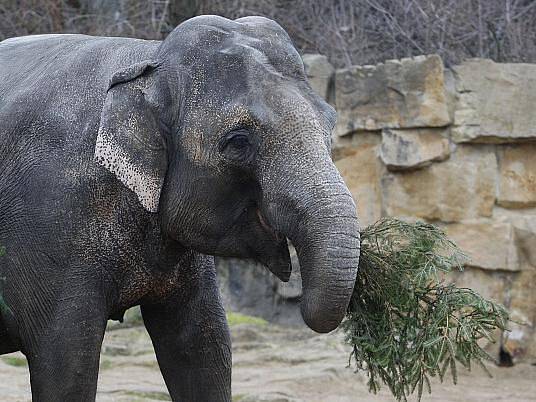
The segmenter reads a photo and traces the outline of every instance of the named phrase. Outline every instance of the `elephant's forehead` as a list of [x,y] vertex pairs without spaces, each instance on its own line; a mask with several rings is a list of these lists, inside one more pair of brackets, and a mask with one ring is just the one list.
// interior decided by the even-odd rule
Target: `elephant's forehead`
[[299,54],[288,39],[280,38],[274,38],[273,34],[254,36],[238,31],[227,33],[224,37],[213,36],[198,38],[189,45],[189,50],[183,53],[180,63],[189,67],[192,75],[202,76],[214,83],[232,82],[237,84],[252,77],[256,80],[268,80],[276,78],[299,79],[304,79],[305,75],[303,63]]
[[223,90],[234,92],[254,90],[259,87],[262,82],[271,85],[276,85],[282,81],[304,80],[305,76],[303,64],[300,57],[289,52],[274,53],[266,51],[261,45],[246,41],[234,42],[211,51],[206,51],[205,55],[201,54],[192,65],[191,76],[202,81],[208,87],[217,92]]
[[288,81],[270,82],[266,80],[262,82],[251,77],[247,80],[248,84],[234,96],[218,86],[213,87],[210,96],[206,96],[200,91],[201,97],[195,99],[191,98],[188,103],[189,109],[188,117],[201,126],[212,125],[216,122],[225,127],[242,125],[253,126],[257,125],[262,126],[268,125],[275,126],[289,120],[300,122],[299,124],[319,126],[323,125],[323,113],[310,100],[307,94],[307,88],[304,84],[300,86]]
[[209,61],[220,53],[233,54],[239,58],[243,58],[255,61],[261,61],[264,65],[267,60],[276,68],[288,68],[302,70],[303,66],[301,59],[290,38],[283,28],[273,21],[262,17],[246,17],[234,21],[216,16],[200,16],[191,19],[178,26],[163,43],[163,51],[180,48],[186,48],[186,54],[191,56]]
[[[318,112],[311,104],[308,98],[309,88],[304,77],[292,77],[270,62],[264,53],[252,48],[246,50],[247,54],[238,56],[234,54],[226,53],[229,49],[221,53],[226,55],[214,63],[191,74],[191,89],[188,101],[192,109],[196,109],[200,112],[213,111],[227,121],[229,115],[245,117],[249,110],[259,117],[267,113],[275,117],[280,116],[290,109],[295,110],[299,109],[303,116],[310,118]],[[294,70],[293,75],[301,74]],[[247,46],[239,45],[240,49]]]
[[293,77],[304,77],[304,68],[303,63],[299,54],[286,35],[282,37],[273,32],[268,32],[263,35],[256,36],[254,37],[239,31],[233,33],[225,42],[219,52],[225,54],[234,56],[235,58],[243,60],[253,71],[263,72],[267,71],[279,75]]
[[235,69],[240,63],[240,67],[246,72],[249,73],[248,77],[254,76],[257,77],[263,74],[273,75],[282,78],[285,76],[281,70],[283,66],[275,64],[267,57],[266,53],[246,43],[236,43],[231,46],[227,46],[218,52],[223,55],[222,59],[229,69]]

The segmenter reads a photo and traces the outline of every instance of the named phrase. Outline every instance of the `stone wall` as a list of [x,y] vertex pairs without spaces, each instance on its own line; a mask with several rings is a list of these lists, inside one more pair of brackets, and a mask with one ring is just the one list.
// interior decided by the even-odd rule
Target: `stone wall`
[[[522,64],[500,64],[477,58],[446,70],[439,56],[431,55],[387,62],[373,66],[356,66],[326,74],[316,74],[319,56],[304,57],[315,89],[336,107],[339,116],[334,136],[334,159],[357,202],[361,222],[365,226],[384,216],[394,216],[412,220],[421,219],[442,226],[446,231],[470,257],[465,271],[452,276],[458,285],[470,287],[508,307],[515,318],[527,325],[514,325],[511,333],[503,338],[504,347],[515,359],[536,357],[536,65]],[[329,71],[322,60],[322,71]]]
[[[444,68],[441,58],[435,55],[388,61],[374,66],[356,66],[336,71],[322,55],[305,55],[303,59],[310,82],[314,89],[338,110],[338,119],[333,138],[333,157],[356,201],[361,222],[364,227],[385,216],[393,216],[411,220],[424,220],[441,226],[470,257],[466,270],[450,276],[458,285],[470,287],[510,308],[513,318],[527,325],[514,325],[508,336],[500,336],[502,346],[515,360],[536,358],[536,65],[495,63],[489,60],[474,59],[448,69]],[[268,279],[260,267],[249,270],[249,281],[233,281],[241,292],[226,297],[239,308],[241,299],[259,301],[263,305],[269,302],[273,308],[261,310],[263,315],[298,317],[296,299],[300,292],[298,278],[292,277],[289,291],[275,279]],[[262,284],[272,289],[263,293],[252,285],[260,275]],[[498,353],[500,345],[490,346],[492,353]],[[231,288],[228,279],[222,287]]]

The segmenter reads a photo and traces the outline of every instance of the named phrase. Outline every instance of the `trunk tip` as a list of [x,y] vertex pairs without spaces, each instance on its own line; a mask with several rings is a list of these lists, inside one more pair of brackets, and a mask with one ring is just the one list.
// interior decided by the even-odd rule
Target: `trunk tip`
[[304,321],[307,326],[314,331],[318,333],[328,333],[336,329],[342,321],[344,314],[340,315],[334,315],[330,314],[328,319],[325,314],[322,314],[318,312],[314,312],[307,308],[306,304],[302,302],[301,309],[301,314]]

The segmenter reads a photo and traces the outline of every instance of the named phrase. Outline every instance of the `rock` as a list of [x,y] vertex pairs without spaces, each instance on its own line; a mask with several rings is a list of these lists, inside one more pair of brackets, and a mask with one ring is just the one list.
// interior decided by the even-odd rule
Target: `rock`
[[444,83],[444,70],[441,58],[435,55],[403,59],[399,61],[393,60],[374,66],[355,66],[337,71],[335,75],[335,90],[336,106],[339,116],[336,128],[337,135],[342,136],[358,130],[376,130],[388,128],[442,127],[448,125],[451,121],[448,111]]
[[[511,331],[505,333],[502,338],[502,347],[511,357],[514,363],[527,360],[536,362],[536,308],[536,260],[536,209],[528,210],[512,210],[496,207],[493,213],[494,220],[512,228],[514,245],[517,250],[518,259],[520,266],[520,272],[491,272],[500,275],[481,279],[480,287],[476,282],[468,286],[480,292],[482,288],[504,286],[502,301],[496,295],[493,299],[503,303],[507,308],[516,322],[511,322],[509,326]],[[495,245],[487,245],[492,254],[496,254]]]
[[536,334],[534,330],[536,322],[536,312],[533,307],[536,303],[534,288],[536,287],[536,270],[532,270],[517,272],[511,272],[491,271],[473,268],[467,268],[462,272],[453,272],[448,277],[449,282],[453,282],[459,287],[466,287],[474,290],[486,298],[505,306],[510,313],[512,319],[516,321],[509,324],[510,331],[505,332],[502,336],[499,330],[494,334],[494,339],[499,342],[482,345],[491,355],[498,356],[500,347],[505,349],[516,363],[536,355]]
[[333,67],[329,62],[326,56],[315,54],[304,54],[302,57],[307,77],[310,84],[314,91],[321,96],[324,100],[329,101],[331,97],[330,92],[333,80],[333,76],[335,71]]
[[492,148],[485,146],[476,147],[466,146],[459,146],[456,152],[452,154],[447,161],[440,163],[435,163],[426,168],[413,171],[387,174],[382,177],[382,200],[385,214],[389,216],[403,216],[448,222],[456,222],[465,219],[491,216],[496,196],[496,186],[497,166],[495,154]]
[[510,300],[506,305],[511,314],[511,318],[515,321],[511,323],[510,327],[511,331],[505,334],[506,341],[504,345],[507,352],[512,356],[514,363],[531,357],[536,358],[536,309],[533,307],[536,306],[536,269],[531,269],[520,272],[513,281],[508,293]]
[[511,224],[514,229],[515,240],[522,260],[521,263],[536,268],[536,209],[528,210],[511,210],[500,208],[495,208],[493,215],[495,220]]
[[[228,258],[215,258],[220,289],[225,307],[229,310],[253,316],[257,316],[269,321],[284,324],[303,324],[299,306],[299,297],[284,297],[279,289],[281,282],[263,266],[252,261]],[[293,284],[298,280],[294,271],[291,277]]]
[[500,177],[499,181],[498,202],[499,205],[510,208],[524,208],[536,206],[536,144],[521,144],[517,145],[500,147],[499,152],[499,167]]
[[381,131],[359,131],[352,135],[342,137],[332,136],[332,157],[334,161],[337,161],[348,156],[355,154],[357,148],[364,146],[376,146],[381,144]]
[[509,332],[504,332],[503,350],[509,354],[513,364],[518,364],[524,362],[530,362],[532,366],[536,365],[536,332],[529,330],[526,324],[520,325],[516,323],[511,323]]
[[518,246],[520,252],[524,258],[523,262],[528,264],[535,268],[536,268],[536,219],[527,220],[520,224],[513,223],[516,239]]
[[510,142],[517,139],[536,138],[536,114],[534,110],[536,99],[536,65],[517,63],[496,63],[490,60],[482,59],[471,59],[459,65],[452,67],[456,80],[456,87],[458,94],[452,137],[455,142]]
[[351,149],[354,153],[336,162],[336,165],[345,181],[356,203],[359,220],[362,228],[378,220],[381,216],[381,193],[380,189],[381,163],[379,159],[376,155],[377,150],[377,146],[369,144],[356,148]]
[[223,295],[224,303],[233,311],[239,311],[248,315],[257,315],[263,318],[272,313],[271,308],[274,302],[276,278],[263,266],[252,261],[229,258],[216,258],[215,260],[219,279],[221,292]]
[[447,107],[450,118],[450,124],[452,124],[455,111],[456,102],[458,95],[456,91],[456,82],[453,71],[450,69],[444,69],[444,83],[446,99]]
[[520,271],[521,267],[515,237],[513,226],[509,223],[490,221],[492,220],[481,220],[448,225],[445,227],[447,235],[468,255],[469,259],[466,265],[487,270],[516,271]]
[[442,135],[445,130],[425,129],[407,129],[403,130],[393,129],[384,129],[382,132],[382,144],[380,150],[380,157],[389,170],[404,170],[422,167],[430,164],[435,161],[441,161],[447,159],[450,153],[449,144],[449,140]]
[[448,283],[455,283],[457,287],[468,288],[472,289],[481,295],[485,298],[501,304],[506,304],[506,293],[508,289],[509,283],[512,279],[513,273],[494,270],[479,269],[479,268],[469,266],[462,271],[453,271],[448,276]]
[[140,306],[135,306],[125,311],[122,318],[124,322],[120,322],[115,320],[109,320],[107,325],[107,329],[111,330],[119,328],[123,328],[131,326],[143,325],[143,320],[141,312]]
[[[474,267],[465,267],[464,271],[453,271],[446,276],[446,282],[453,283],[458,287],[471,289],[475,291],[485,298],[506,306],[507,297],[512,279],[516,274],[512,272],[496,271],[481,269]],[[488,352],[494,356],[498,356],[500,348],[501,330],[498,329],[492,334],[494,342],[484,339],[478,343]]]

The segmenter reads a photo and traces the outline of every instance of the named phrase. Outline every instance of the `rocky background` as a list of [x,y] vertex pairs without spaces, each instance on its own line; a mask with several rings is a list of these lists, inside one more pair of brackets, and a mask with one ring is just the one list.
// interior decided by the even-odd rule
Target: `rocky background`
[[[510,333],[498,335],[500,342],[489,349],[492,353],[501,356],[504,363],[523,361],[536,363],[536,65],[497,63],[484,59],[471,59],[447,69],[438,55],[421,56],[371,65],[334,69],[323,55],[308,54],[303,57],[312,87],[338,110],[338,119],[333,138],[333,157],[357,203],[358,211],[363,227],[385,216],[431,222],[442,227],[470,258],[464,270],[446,278],[505,305],[519,324],[514,324]],[[299,273],[294,273],[289,284],[283,284],[261,267],[245,262],[218,260],[221,286],[227,304],[231,309],[262,316],[276,322],[299,323],[298,299],[301,293]]]

